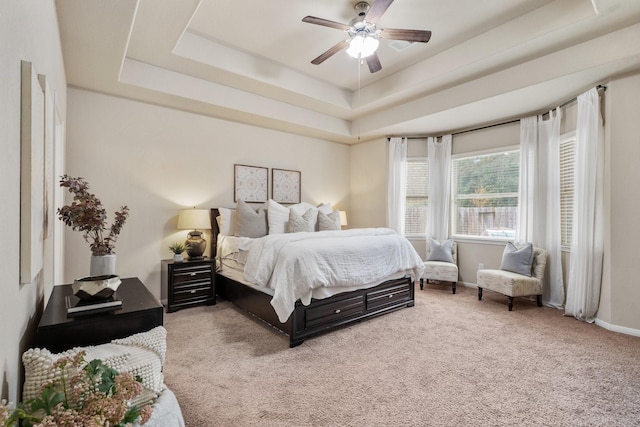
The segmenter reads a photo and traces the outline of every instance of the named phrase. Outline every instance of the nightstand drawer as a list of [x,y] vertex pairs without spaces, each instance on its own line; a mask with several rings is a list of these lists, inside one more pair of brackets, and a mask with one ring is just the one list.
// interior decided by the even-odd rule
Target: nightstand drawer
[[408,301],[411,296],[409,283],[402,282],[401,283],[395,284],[381,290],[374,291],[366,293],[366,300],[367,310],[369,310]]
[[209,280],[210,282],[212,275],[212,270],[211,265],[201,265],[203,266],[186,267],[174,268],[173,277],[173,282],[175,286],[179,285],[182,283],[187,283],[196,281]]
[[178,286],[174,288],[174,301],[177,303],[186,300],[194,299],[211,298],[213,297],[213,291],[210,280],[209,282],[201,282]]

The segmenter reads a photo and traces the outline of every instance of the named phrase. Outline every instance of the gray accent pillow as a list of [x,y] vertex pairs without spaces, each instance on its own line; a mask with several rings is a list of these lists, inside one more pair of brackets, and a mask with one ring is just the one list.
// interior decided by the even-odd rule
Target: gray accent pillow
[[518,247],[513,242],[507,242],[503,254],[500,270],[508,271],[531,277],[531,273],[533,258],[533,247],[532,243],[527,243],[523,246]]
[[434,239],[430,239],[430,251],[426,261],[439,261],[444,262],[455,263],[452,253],[453,243],[454,243],[453,239],[449,239],[442,243]]
[[318,231],[333,230],[340,230],[340,219],[338,211],[334,211],[329,214],[326,214],[322,211],[318,211]]
[[305,232],[313,232],[315,227],[315,220],[314,215],[316,211],[312,209],[307,210],[302,216],[293,209],[289,209],[288,233]]
[[263,208],[257,211],[252,208],[244,201],[238,201],[235,216],[236,220],[235,229],[235,236],[255,238],[266,236],[268,229],[266,212]]

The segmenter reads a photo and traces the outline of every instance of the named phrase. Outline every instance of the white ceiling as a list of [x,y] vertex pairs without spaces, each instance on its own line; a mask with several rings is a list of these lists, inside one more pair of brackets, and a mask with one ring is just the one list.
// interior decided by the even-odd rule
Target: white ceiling
[[378,53],[383,69],[371,75],[366,67],[342,51],[317,66],[309,61],[346,37],[343,31],[302,22],[304,16],[311,15],[347,24],[355,15],[351,0],[56,0],[68,85],[227,119],[349,144],[393,134],[432,135],[516,117],[549,108],[612,76],[640,69],[640,0],[395,0],[378,22],[378,28],[407,28],[433,31],[429,44],[416,43],[401,51],[391,48],[391,40],[382,40]]

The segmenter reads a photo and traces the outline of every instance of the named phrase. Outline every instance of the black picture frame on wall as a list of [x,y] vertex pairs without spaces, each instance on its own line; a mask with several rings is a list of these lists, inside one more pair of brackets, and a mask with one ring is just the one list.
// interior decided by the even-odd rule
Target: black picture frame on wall
[[301,203],[301,171],[278,169],[274,168],[272,171],[272,199],[278,203],[289,204]]

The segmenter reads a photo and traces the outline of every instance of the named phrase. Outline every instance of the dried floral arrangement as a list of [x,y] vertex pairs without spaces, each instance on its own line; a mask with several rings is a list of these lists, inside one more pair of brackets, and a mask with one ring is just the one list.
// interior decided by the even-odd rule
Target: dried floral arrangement
[[143,424],[151,418],[152,408],[148,404],[141,407],[130,405],[130,401],[139,395],[143,390],[141,379],[127,373],[120,373],[104,364],[101,360],[95,359],[87,363],[84,361],[85,352],[80,352],[73,356],[60,358],[52,367],[59,373],[58,379],[45,385],[39,396],[19,404],[12,410],[5,400],[0,403],[0,426],[11,427],[18,425],[29,427],[75,426],[96,427],[100,426],[123,427],[136,422]]
[[84,179],[79,177],[75,178],[65,174],[60,178],[60,186],[67,189],[73,196],[73,202],[58,209],[59,219],[73,230],[82,232],[84,238],[90,245],[92,255],[96,256],[114,254],[114,245],[123,226],[129,214],[128,206],[122,206],[119,211],[115,213],[115,220],[109,229],[106,224],[107,216],[106,211],[101,202],[95,195],[89,192],[89,185]]

